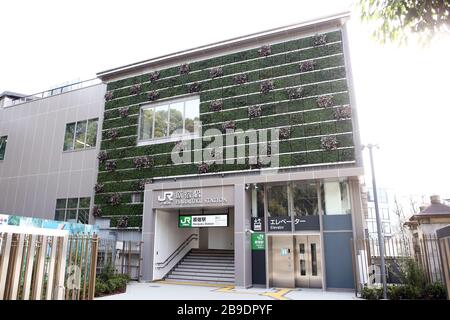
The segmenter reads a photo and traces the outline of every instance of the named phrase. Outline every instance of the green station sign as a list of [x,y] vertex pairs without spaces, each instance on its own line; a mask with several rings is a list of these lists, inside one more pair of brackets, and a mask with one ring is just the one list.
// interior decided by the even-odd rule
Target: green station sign
[[216,215],[180,215],[178,220],[178,224],[179,228],[185,228],[218,227],[228,227],[228,214],[218,214]]
[[252,234],[251,235],[251,242],[252,250],[265,250],[265,234],[263,233],[254,233]]

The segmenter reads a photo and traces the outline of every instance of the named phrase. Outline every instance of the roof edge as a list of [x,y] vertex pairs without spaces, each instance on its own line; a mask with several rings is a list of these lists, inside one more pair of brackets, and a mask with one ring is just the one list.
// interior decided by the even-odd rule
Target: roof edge
[[347,10],[342,12],[308,20],[298,23],[288,25],[242,36],[205,45],[198,47],[180,51],[173,53],[160,56],[153,58],[107,70],[99,72],[95,75],[103,80],[117,76],[138,69],[147,67],[152,65],[156,65],[172,59],[183,59],[195,54],[207,53],[205,51],[219,50],[222,48],[228,48],[256,40],[262,37],[273,37],[279,35],[284,35],[288,32],[302,31],[309,28],[314,25],[325,25],[335,22],[339,22],[341,25],[350,18],[351,12]]

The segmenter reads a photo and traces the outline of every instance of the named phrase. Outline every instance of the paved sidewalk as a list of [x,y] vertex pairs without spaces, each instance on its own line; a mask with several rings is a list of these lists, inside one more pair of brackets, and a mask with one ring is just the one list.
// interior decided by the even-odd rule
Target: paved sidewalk
[[270,289],[262,288],[236,289],[232,286],[196,284],[189,283],[161,281],[161,282],[142,283],[132,282],[128,284],[126,293],[97,298],[99,300],[350,300],[357,299],[352,292],[325,292],[320,289]]

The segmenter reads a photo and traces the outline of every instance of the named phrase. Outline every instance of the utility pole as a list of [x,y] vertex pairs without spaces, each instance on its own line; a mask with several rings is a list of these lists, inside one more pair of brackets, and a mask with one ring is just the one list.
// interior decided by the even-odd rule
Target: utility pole
[[387,284],[386,275],[385,258],[384,237],[382,233],[382,228],[378,202],[376,181],[375,174],[373,156],[372,148],[380,148],[375,144],[362,145],[363,150],[366,146],[369,150],[371,168],[373,193],[374,199],[375,209],[377,228],[378,242],[380,255],[381,265],[381,275],[383,287],[383,299],[387,299]]

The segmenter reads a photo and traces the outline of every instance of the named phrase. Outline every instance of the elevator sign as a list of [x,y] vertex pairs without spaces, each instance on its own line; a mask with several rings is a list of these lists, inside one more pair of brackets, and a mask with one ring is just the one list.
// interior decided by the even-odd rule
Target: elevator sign
[[208,227],[228,227],[228,214],[223,214],[221,215],[179,215],[179,228],[187,228]]
[[251,240],[252,250],[264,250],[265,248],[265,234],[263,233],[255,233],[251,234]]

